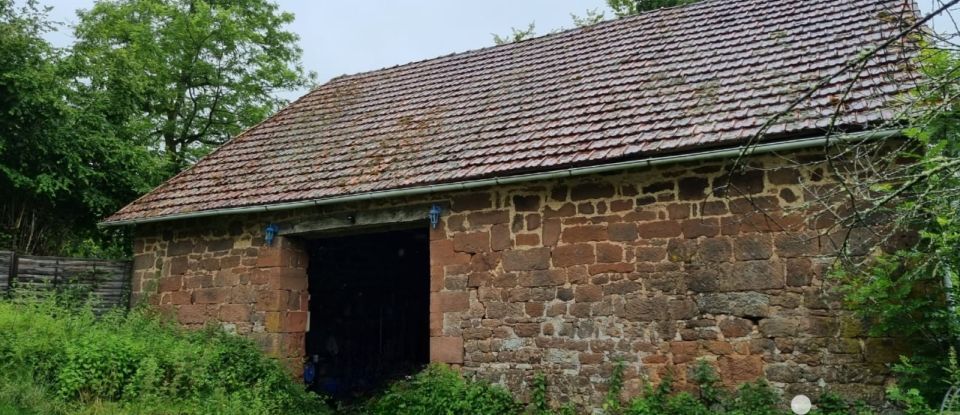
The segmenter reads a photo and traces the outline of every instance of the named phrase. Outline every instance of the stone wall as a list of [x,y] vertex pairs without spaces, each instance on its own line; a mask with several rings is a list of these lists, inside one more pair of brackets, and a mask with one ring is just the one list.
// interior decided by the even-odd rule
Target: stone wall
[[295,373],[301,369],[308,320],[307,257],[296,241],[279,237],[272,246],[266,246],[257,220],[230,220],[151,225],[137,230],[134,245],[133,302],[148,301],[187,327],[200,327],[209,322],[219,322],[226,330],[251,337],[268,353],[283,360]]
[[[459,365],[464,372],[507,385],[524,397],[534,372],[546,373],[552,396],[583,405],[598,405],[616,360],[626,362],[627,393],[638,393],[643,376],[655,382],[670,372],[682,388],[693,364],[703,358],[715,366],[728,386],[763,377],[787,392],[817,395],[823,384],[855,398],[879,399],[900,345],[890,339],[865,337],[863,324],[842,308],[838,298],[825,285],[825,273],[836,251],[836,239],[820,233],[832,224],[830,217],[816,217],[802,208],[826,183],[822,167],[784,168],[781,157],[752,158],[750,170],[731,177],[719,162],[685,165],[553,182],[541,182],[392,202],[397,205],[441,200],[450,203],[437,230],[431,231],[431,360]],[[295,369],[303,352],[303,332],[306,322],[306,259],[295,239],[281,237],[273,248],[262,245],[262,227],[271,221],[292,221],[334,213],[299,211],[276,216],[258,215],[152,225],[137,230],[134,291],[138,299],[148,298],[189,326],[211,320],[256,339],[269,351],[288,360]],[[383,203],[337,207],[344,211],[388,207]]]

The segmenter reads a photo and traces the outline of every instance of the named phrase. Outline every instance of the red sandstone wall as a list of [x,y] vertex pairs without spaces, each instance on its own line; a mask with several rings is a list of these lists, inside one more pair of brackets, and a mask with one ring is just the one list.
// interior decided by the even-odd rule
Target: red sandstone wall
[[[869,399],[880,397],[898,346],[890,339],[866,338],[862,326],[825,287],[824,274],[836,249],[830,238],[818,236],[831,220],[806,216],[801,209],[824,182],[821,168],[777,169],[783,161],[771,156],[751,161],[755,169],[736,177],[731,191],[718,164],[698,164],[565,181],[514,186],[430,198],[451,202],[439,228],[431,233],[431,359],[460,365],[466,373],[502,383],[523,394],[534,372],[546,372],[552,394],[582,404],[598,404],[615,360],[627,363],[628,392],[636,393],[643,376],[655,381],[670,371],[682,386],[696,359],[709,360],[729,385],[763,377],[790,393],[817,394],[822,382],[850,396]],[[299,367],[296,358],[303,354],[306,302],[305,258],[295,240],[281,239],[275,247],[262,246],[262,228],[269,222],[318,215],[304,210],[277,217],[257,216],[216,218],[195,222],[151,225],[137,230],[134,299],[147,298],[189,326],[212,320],[260,342],[265,349]],[[367,209],[366,204],[342,209]]]
[[280,238],[271,246],[265,246],[258,221],[243,223],[231,221],[195,222],[177,226],[157,225],[136,232],[132,302],[148,301],[187,327],[200,327],[208,322],[218,322],[228,331],[249,336],[260,344],[268,353],[284,360],[294,372],[301,370],[301,358],[304,354],[304,335],[307,323],[308,298],[306,273],[307,259],[295,241]]

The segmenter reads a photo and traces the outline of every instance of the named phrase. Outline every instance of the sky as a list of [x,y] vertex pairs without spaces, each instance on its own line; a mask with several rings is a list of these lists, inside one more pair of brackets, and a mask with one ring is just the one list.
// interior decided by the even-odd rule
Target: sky
[[[299,34],[303,55],[303,65],[308,70],[316,72],[320,83],[336,76],[377,69],[493,45],[492,33],[509,35],[511,27],[525,28],[531,21],[536,24],[537,33],[544,34],[556,29],[573,27],[571,13],[582,15],[589,9],[605,10],[605,0],[492,0],[474,1],[452,0],[278,0],[280,8],[295,14],[296,20],[287,29]],[[66,24],[58,31],[47,36],[56,46],[67,47],[73,41],[70,26],[76,23],[76,9],[89,9],[95,0],[41,0],[42,4],[52,6],[51,19]],[[931,10],[942,0],[917,0],[923,12]],[[936,30],[954,30],[945,18],[933,23]],[[289,91],[282,94],[285,98],[294,99],[307,91]]]
[[[494,45],[492,34],[509,35],[512,27],[525,28],[531,22],[535,22],[537,33],[545,34],[560,27],[573,28],[571,13],[584,14],[587,9],[604,8],[605,0],[492,0],[474,1],[452,0],[367,0],[363,1],[329,0],[278,0],[281,10],[293,12],[297,20],[287,28],[300,36],[304,67],[317,73],[320,84],[336,76],[361,72]],[[59,47],[69,46],[73,39],[69,27],[77,22],[75,10],[91,8],[94,0],[41,0],[42,4],[52,6],[51,19],[66,24],[59,31],[48,35],[49,40]],[[306,91],[294,91],[283,94],[294,99]]]

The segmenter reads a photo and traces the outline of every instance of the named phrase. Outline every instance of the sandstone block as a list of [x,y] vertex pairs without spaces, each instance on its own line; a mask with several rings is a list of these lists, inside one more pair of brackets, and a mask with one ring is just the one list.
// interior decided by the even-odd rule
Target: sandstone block
[[692,299],[686,298],[682,298],[678,299],[672,299],[668,300],[669,318],[673,320],[684,320],[691,319],[699,315],[699,309],[696,303]]
[[719,373],[722,380],[727,386],[732,386],[755,380],[763,375],[763,365],[762,356],[723,356],[718,359]]
[[289,291],[283,290],[258,290],[256,296],[255,311],[278,311],[285,310],[288,302]]
[[430,312],[461,312],[469,310],[469,294],[464,291],[457,292],[445,291],[440,292],[431,293],[430,304]]
[[191,304],[192,299],[192,295],[190,292],[182,291],[173,292],[165,293],[164,296],[169,299],[169,304],[178,305]]
[[603,292],[601,286],[591,285],[580,285],[575,288],[575,292],[574,297],[576,302],[591,302],[600,301],[603,296]]
[[819,252],[820,241],[815,233],[780,233],[775,236],[775,245],[778,255],[783,258],[788,258],[810,256],[816,256]]
[[283,314],[282,331],[288,333],[301,333],[306,331],[309,318],[308,312],[300,311],[289,311],[284,313]]
[[198,289],[193,291],[193,303],[198,304],[223,304],[229,302],[231,298],[231,289],[222,287],[220,288],[210,288]]
[[702,312],[713,314],[723,314],[741,317],[765,317],[770,314],[769,305],[769,295],[753,292],[734,292],[732,293],[724,293],[704,294],[696,297],[697,303]]
[[806,258],[791,258],[786,261],[786,282],[788,286],[799,287],[810,285],[814,273],[811,260]]
[[627,300],[624,304],[622,309],[616,314],[620,317],[633,321],[641,322],[665,320],[669,318],[669,309],[667,303],[667,299],[661,296],[659,297],[645,298],[643,297]]
[[668,259],[672,262],[692,262],[698,254],[698,246],[697,241],[685,239],[670,239],[667,246]]
[[502,251],[510,248],[513,246],[512,233],[509,227],[505,224],[499,224],[491,227],[491,248],[495,251]]
[[730,318],[720,321],[719,326],[722,334],[727,338],[734,338],[745,337],[751,334],[753,329],[753,323],[749,319],[735,318]]
[[705,198],[707,189],[709,185],[708,179],[699,177],[686,177],[678,180],[678,196],[680,200],[701,200]]
[[458,252],[474,253],[481,252],[486,252],[491,250],[490,236],[490,232],[486,231],[480,231],[482,232],[458,233],[454,234],[453,239],[453,251]]
[[726,262],[731,259],[732,251],[732,245],[728,237],[713,237],[704,239],[699,242],[698,254],[700,259],[707,262]]
[[737,260],[759,260],[768,259],[772,256],[773,250],[773,240],[771,236],[767,234],[746,234],[734,238],[735,248],[734,252]]
[[518,282],[521,287],[554,287],[563,285],[566,281],[566,275],[561,270],[553,269],[541,270],[521,272],[518,273]]
[[205,323],[210,316],[208,314],[206,305],[196,304],[198,305],[182,305],[177,310],[177,315],[178,321],[182,324],[200,324]]
[[792,337],[798,334],[800,324],[796,319],[781,317],[772,317],[761,320],[759,324],[759,329],[762,334],[767,337]]
[[598,183],[584,183],[573,186],[570,190],[570,197],[572,201],[577,201],[593,199],[610,198],[616,193],[613,184],[600,182]]
[[488,211],[481,211],[469,213],[467,219],[471,227],[477,227],[487,225],[504,224],[508,224],[510,220],[509,212],[505,210],[492,210]]
[[540,196],[536,195],[517,195],[512,198],[514,209],[519,212],[535,212],[539,211],[541,205],[541,201]]
[[672,220],[680,220],[689,218],[691,214],[691,204],[687,203],[674,203],[666,206],[667,213],[667,217]]
[[664,260],[666,257],[667,252],[665,248],[661,247],[638,247],[635,252],[636,261],[643,262],[656,262]]
[[565,243],[573,243],[608,240],[606,226],[600,225],[584,225],[582,226],[573,226],[563,229],[561,236],[561,240]]
[[177,291],[181,290],[183,278],[179,276],[168,277],[162,278],[158,280],[158,292],[170,292]]
[[567,267],[577,265],[584,265],[591,264],[596,262],[596,257],[593,246],[589,244],[574,244],[570,245],[559,246],[553,249],[551,255],[554,267]]
[[707,237],[717,236],[720,232],[720,221],[716,218],[699,218],[686,220],[681,222],[681,227],[684,237],[692,239],[704,236]]
[[431,362],[454,364],[462,364],[464,355],[464,342],[462,337],[448,337],[431,337],[430,342],[430,358]]
[[218,312],[218,317],[221,322],[248,322],[250,319],[250,306],[242,304],[222,304]]
[[133,263],[133,269],[136,271],[140,271],[153,268],[156,263],[156,257],[154,253],[146,253],[144,254],[139,254],[134,256]]
[[612,223],[608,225],[607,233],[611,241],[635,241],[638,237],[637,224],[629,222],[625,222],[623,223]]
[[801,380],[801,370],[796,364],[790,363],[779,363],[773,364],[767,366],[765,371],[767,379],[774,382],[791,383],[795,383]]
[[560,237],[561,227],[561,223],[560,219],[548,219],[543,222],[542,233],[542,242],[544,246],[556,246]]
[[610,202],[610,212],[622,212],[630,210],[634,207],[633,199],[620,199],[618,200],[614,200]]
[[475,193],[471,193],[456,195],[451,198],[451,210],[455,212],[471,211],[478,210],[488,209],[492,207],[492,199],[490,194],[485,192],[477,192]]
[[767,260],[756,260],[720,264],[720,279],[717,286],[720,291],[738,291],[761,290],[783,288],[785,284],[784,268],[779,261]]
[[695,341],[675,341],[670,343],[670,350],[673,359],[673,363],[676,364],[691,362],[695,360],[698,357],[699,343]]
[[447,239],[436,240],[430,241],[430,253],[431,265],[438,266],[443,266],[461,264],[468,264],[470,260],[470,255],[466,253],[459,253],[454,250],[454,244],[453,240]]
[[718,197],[724,197],[728,195],[747,195],[761,193],[764,189],[764,172],[761,170],[749,170],[747,171],[737,172],[730,174],[724,174],[718,177],[714,181],[714,195]]
[[576,206],[572,203],[565,203],[559,207],[555,209],[550,206],[546,206],[543,211],[543,218],[545,219],[562,218],[571,217],[576,215]]
[[193,252],[195,245],[194,241],[189,239],[170,243],[168,246],[166,253],[167,256],[176,256],[185,255]]
[[550,248],[534,248],[522,250],[508,250],[503,253],[503,266],[506,271],[513,271],[544,270],[549,268],[551,251]]
[[662,238],[677,237],[681,235],[681,227],[678,221],[655,221],[638,224],[637,230],[640,238]]
[[623,260],[623,248],[617,245],[606,243],[600,243],[596,245],[597,261],[603,263],[615,263]]

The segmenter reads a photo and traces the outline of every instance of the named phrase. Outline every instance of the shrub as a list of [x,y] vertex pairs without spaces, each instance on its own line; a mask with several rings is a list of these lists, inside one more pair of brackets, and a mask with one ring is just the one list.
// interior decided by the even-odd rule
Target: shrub
[[[326,414],[332,412],[317,395],[307,392],[275,361],[264,356],[253,342],[212,327],[197,331],[184,330],[145,310],[95,317],[89,307],[67,308],[55,301],[39,304],[15,304],[0,301],[0,415],[160,414]],[[502,387],[467,379],[444,365],[432,365],[412,377],[392,384],[388,389],[366,403],[345,411],[367,414],[494,414],[571,415],[577,413],[569,403],[558,410],[550,408],[545,375],[537,374],[531,381],[531,402],[526,408]],[[745,384],[734,391],[724,390],[714,369],[702,360],[692,369],[690,378],[697,386],[696,393],[676,392],[668,375],[659,385],[646,384],[642,395],[626,403],[621,402],[625,365],[618,362],[611,376],[602,411],[607,415],[704,415],[708,414],[753,415],[785,414],[782,400],[764,380]],[[908,414],[923,415],[933,413],[916,390],[890,389],[890,399]],[[868,412],[829,393],[821,399],[816,415],[864,414]],[[960,379],[953,353],[946,371]]]
[[214,327],[198,331],[185,330],[146,310],[135,310],[128,313],[114,312],[97,319],[89,308],[66,308],[52,301],[38,304],[15,304],[0,301],[0,399],[0,413],[87,414],[301,414],[329,412],[321,398],[307,391],[292,378],[278,362],[264,356],[252,342],[244,338],[228,334]]
[[719,379],[712,367],[706,361],[699,361],[693,369],[693,375],[691,379],[697,386],[699,397],[687,392],[674,392],[671,375],[666,376],[656,387],[646,384],[642,395],[632,400],[623,409],[620,400],[623,383],[622,379],[624,367],[622,362],[616,365],[609,383],[610,387],[603,407],[605,415],[703,415],[720,413],[734,415],[770,415],[786,413],[779,408],[779,396],[764,380],[743,384],[734,393],[726,393],[719,385]]
[[455,371],[443,365],[430,365],[423,371],[408,379],[396,382],[380,397],[375,399],[368,404],[369,413],[386,415],[423,414],[450,414],[503,415],[519,413],[521,406],[506,389],[483,382],[468,381]]

